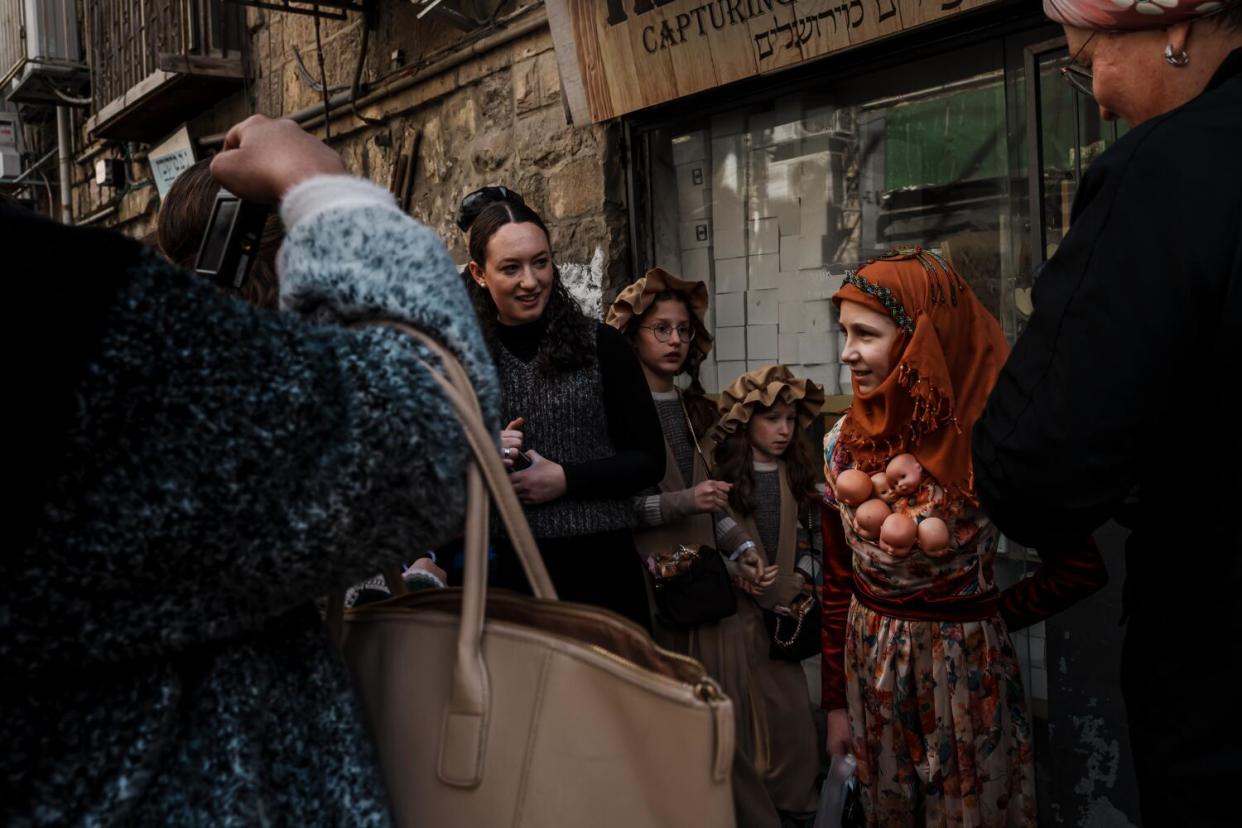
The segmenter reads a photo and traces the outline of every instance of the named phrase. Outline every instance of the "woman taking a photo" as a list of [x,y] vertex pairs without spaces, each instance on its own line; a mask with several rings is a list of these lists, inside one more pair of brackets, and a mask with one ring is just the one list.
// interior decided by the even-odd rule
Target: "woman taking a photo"
[[[502,417],[501,452],[561,599],[606,607],[648,628],[650,623],[641,564],[633,546],[631,496],[659,482],[664,473],[664,446],[659,422],[644,376],[626,339],[614,329],[586,317],[564,287],[554,264],[547,228],[541,218],[527,206],[503,202],[487,206],[471,224],[469,248],[472,299],[502,383]],[[526,580],[511,549],[501,544],[497,554],[496,585],[526,591]]]

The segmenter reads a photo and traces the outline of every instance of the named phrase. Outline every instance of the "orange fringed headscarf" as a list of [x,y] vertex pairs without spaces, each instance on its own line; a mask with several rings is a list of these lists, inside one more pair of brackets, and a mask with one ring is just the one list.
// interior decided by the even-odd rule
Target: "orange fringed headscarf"
[[882,470],[894,455],[910,452],[950,494],[975,502],[970,436],[1007,356],[1008,346],[997,320],[990,314],[959,274],[942,257],[915,247],[869,263],[846,277],[846,285],[833,296],[833,302],[854,301],[891,317],[902,331],[894,348],[893,370],[877,389],[864,395],[856,392],[840,438],[858,468],[870,474]]

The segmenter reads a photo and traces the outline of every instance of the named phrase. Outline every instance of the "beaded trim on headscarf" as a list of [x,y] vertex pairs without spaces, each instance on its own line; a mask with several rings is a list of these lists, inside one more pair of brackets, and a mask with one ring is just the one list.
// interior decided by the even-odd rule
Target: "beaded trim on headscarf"
[[[929,287],[929,303],[934,304],[939,304],[945,301],[945,292],[944,285],[936,276],[944,276],[948,282],[948,298],[951,305],[957,306],[959,293],[967,288],[965,284],[943,256],[938,253],[918,247],[911,250],[907,255],[914,255],[931,277]],[[939,272],[933,267],[932,262],[939,266]]]
[[[895,368],[897,385],[906,391],[914,404],[908,420],[892,434],[881,438],[864,437],[857,445],[873,458],[871,466],[856,457],[858,467],[869,474],[880,469],[896,454],[915,451],[926,436],[947,427],[955,430],[959,436],[964,430],[958,420],[953,396],[906,361],[904,355]],[[916,308],[920,315],[930,312],[933,305],[950,305],[956,308],[962,300],[969,301],[970,287],[942,255],[919,247],[894,249],[887,256],[867,262],[860,270],[879,261],[904,260],[917,260],[927,275],[927,295],[925,300],[907,297],[907,301],[925,301],[927,306]],[[852,274],[858,281],[845,280],[850,284],[874,297],[885,305],[896,323],[912,336],[916,324],[890,289]],[[970,503],[977,503],[973,490],[973,470],[962,480],[939,480],[951,497],[959,497]],[[897,310],[884,301],[884,293],[890,297]],[[911,322],[909,327],[903,326],[902,317]],[[924,323],[932,324],[930,318]]]
[[914,321],[908,314],[905,309],[889,289],[871,282],[853,271],[847,271],[844,282],[853,286],[876,298],[887,310],[897,325],[909,334],[913,334],[915,326]]
[[[915,321],[894,294],[888,288],[872,283],[856,271],[847,270],[843,281],[876,298],[887,310],[896,324],[908,334],[913,334],[915,327]],[[936,276],[935,268],[926,260],[932,259],[946,275],[951,273],[947,262],[937,253],[918,247],[911,248],[894,248],[886,256],[870,260],[859,269],[860,270],[875,262],[892,259],[913,258],[917,259],[929,275]],[[942,289],[938,282],[932,280],[931,293],[931,301],[935,303],[943,300]],[[950,280],[951,303],[956,307],[958,286]]]

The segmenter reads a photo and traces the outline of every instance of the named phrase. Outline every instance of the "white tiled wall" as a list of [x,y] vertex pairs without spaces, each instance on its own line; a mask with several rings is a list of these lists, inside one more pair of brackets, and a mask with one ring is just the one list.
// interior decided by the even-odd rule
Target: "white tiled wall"
[[717,325],[723,327],[743,326],[747,324],[746,311],[746,292],[736,292],[732,293],[718,294],[716,298],[716,315]]
[[836,309],[828,299],[841,285],[841,277],[828,275],[834,255],[830,203],[834,177],[841,174],[841,159],[830,155],[825,133],[832,113],[804,113],[798,97],[781,98],[769,112],[749,115],[741,111],[712,117],[710,127],[675,137],[671,148],[677,178],[683,277],[710,282],[714,299],[711,314],[716,339],[715,350],[700,372],[706,388],[717,391],[748,369],[779,362],[823,385],[829,394],[849,391],[849,375],[839,364],[840,343]]
[[778,353],[778,326],[774,324],[760,325],[752,324],[747,326],[746,353],[748,360],[757,360],[767,363],[773,363],[777,361]]
[[723,258],[717,257],[715,261],[716,293],[730,293],[744,291],[747,287],[747,262],[744,257],[732,258]]
[[753,289],[746,291],[747,300],[746,305],[747,323],[753,325],[777,325],[779,321],[779,310],[778,289]]
[[716,338],[715,349],[717,361],[721,363],[732,361],[744,361],[746,357],[746,330],[745,326],[731,327],[718,326],[716,330]]

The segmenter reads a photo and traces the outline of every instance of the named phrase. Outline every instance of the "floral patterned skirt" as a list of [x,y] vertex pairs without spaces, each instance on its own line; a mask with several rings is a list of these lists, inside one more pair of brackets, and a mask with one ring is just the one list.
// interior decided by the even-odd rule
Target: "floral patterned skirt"
[[1036,824],[1032,738],[1016,653],[1001,619],[962,623],[901,620],[876,613],[853,601],[849,613],[845,642],[847,695],[852,736],[868,824],[885,828],[924,826],[931,828],[1033,828]]

